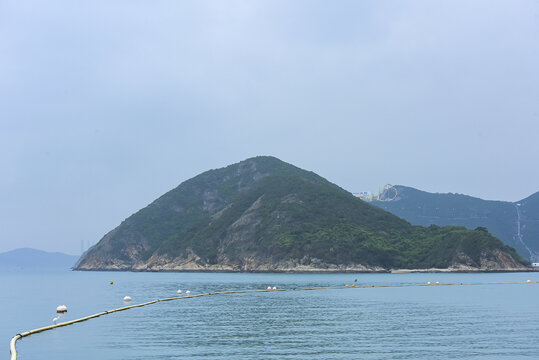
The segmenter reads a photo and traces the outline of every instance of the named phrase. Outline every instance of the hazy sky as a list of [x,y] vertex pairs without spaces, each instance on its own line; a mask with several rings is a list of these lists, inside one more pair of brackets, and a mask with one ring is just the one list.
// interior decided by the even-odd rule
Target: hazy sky
[[257,155],[272,155],[323,176],[351,192],[374,191],[387,183],[408,185],[431,192],[458,192],[488,199],[517,201],[539,190],[539,1],[252,1],[50,1],[0,0],[0,252],[23,247],[80,254],[81,244],[94,243],[123,220],[173,187],[205,170],[221,167]]

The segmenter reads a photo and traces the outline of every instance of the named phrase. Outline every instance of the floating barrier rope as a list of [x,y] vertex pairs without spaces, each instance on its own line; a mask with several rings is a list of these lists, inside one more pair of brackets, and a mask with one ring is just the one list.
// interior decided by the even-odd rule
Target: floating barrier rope
[[161,302],[217,295],[251,293],[297,291],[330,290],[328,289],[350,289],[373,288],[388,288],[413,287],[461,286],[484,285],[500,285],[533,284],[538,284],[539,282],[529,280],[525,282],[495,282],[473,283],[462,283],[408,284],[386,285],[354,285],[320,287],[298,288],[276,289],[250,290],[225,291],[173,297],[155,300],[143,303],[118,308],[98,313],[77,319],[36,329],[17,334],[10,340],[10,346],[11,360],[17,360],[16,342],[20,339],[27,336],[61,327],[66,326],[85,321],[105,315],[134,308],[141,307]]

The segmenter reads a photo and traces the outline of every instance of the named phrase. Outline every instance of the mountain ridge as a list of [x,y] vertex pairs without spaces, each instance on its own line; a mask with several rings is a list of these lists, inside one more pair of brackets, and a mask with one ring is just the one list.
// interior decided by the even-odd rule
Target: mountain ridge
[[[520,255],[533,261],[539,258],[539,191],[519,201],[512,202],[497,200],[485,200],[480,198],[462,194],[446,193],[432,193],[401,185],[395,185],[399,195],[392,201],[387,202],[373,201],[372,204],[403,218],[415,225],[427,226],[433,224],[440,226],[451,225],[458,225],[473,229],[477,227],[485,227],[495,236],[499,238],[506,244],[515,248]],[[518,237],[520,227],[522,239]],[[522,219],[519,223],[518,219],[519,215]]]

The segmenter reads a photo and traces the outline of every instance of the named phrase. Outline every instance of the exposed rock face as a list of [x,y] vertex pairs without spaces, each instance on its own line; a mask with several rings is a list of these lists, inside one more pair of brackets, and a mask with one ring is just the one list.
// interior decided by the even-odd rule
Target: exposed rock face
[[512,272],[535,271],[535,270],[517,261],[508,254],[502,251],[496,249],[491,251],[486,250],[482,251],[479,262],[475,261],[469,256],[461,252],[457,253],[451,265],[447,268],[406,269],[392,269],[391,271],[395,273],[418,272]]
[[487,232],[467,230],[463,228],[413,227],[407,222],[387,212],[364,202],[317,175],[270,157],[256,157],[222,169],[209,171],[187,181],[131,216],[110,232],[81,258],[76,266],[76,270],[177,271],[328,272],[378,272],[407,267],[420,268],[442,267],[460,269],[528,269],[511,249],[507,248]]
[[513,270],[524,270],[525,267],[508,254],[497,249],[491,250],[482,250],[479,261],[475,261],[469,256],[461,252],[456,254],[452,264],[451,268],[458,270],[469,270],[478,269],[486,271]]
[[507,270],[505,269],[518,270],[523,269],[522,264],[518,263],[515,259],[508,254],[499,250],[500,249],[496,249],[491,252],[483,252],[481,257],[481,261],[480,268],[483,269],[495,271],[498,270]]
[[144,262],[139,261],[132,265],[128,263],[119,261],[100,262],[98,261],[86,262],[82,265],[78,267],[78,270],[106,270],[129,271],[183,271],[188,272],[205,271],[228,272],[388,272],[388,270],[378,266],[366,266],[359,264],[349,264],[345,265],[330,264],[326,263],[319,259],[311,259],[307,262],[294,259],[272,262],[274,263],[266,262],[253,258],[245,258],[242,264],[232,264],[226,260],[217,264],[208,264],[203,262],[202,259],[192,252],[186,257],[171,258],[166,256],[152,256],[148,261]]

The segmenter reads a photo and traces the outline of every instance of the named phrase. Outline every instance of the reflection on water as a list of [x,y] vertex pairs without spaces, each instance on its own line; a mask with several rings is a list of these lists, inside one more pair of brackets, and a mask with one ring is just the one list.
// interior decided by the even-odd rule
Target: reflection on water
[[[165,302],[109,315],[75,325],[26,338],[17,344],[22,359],[145,359],[149,358],[170,359],[190,358],[207,359],[447,359],[455,358],[476,359],[536,359],[539,352],[539,285],[521,285],[383,288],[257,293],[221,295]],[[154,299],[175,296],[179,288],[197,293],[232,290],[303,287],[351,284],[356,277],[362,285],[440,282],[479,282],[539,280],[538,274],[302,274],[99,273],[70,272],[46,275],[34,274],[0,276],[2,284],[17,288],[12,296],[0,295],[1,307],[18,305],[27,309],[9,312],[9,325],[1,331],[7,358],[9,338],[18,332],[50,324],[55,306],[65,302],[69,309],[62,321],[122,306],[125,294],[131,296],[134,304]],[[38,292],[40,296],[32,299],[26,296]],[[52,290],[51,284],[63,284]]]

